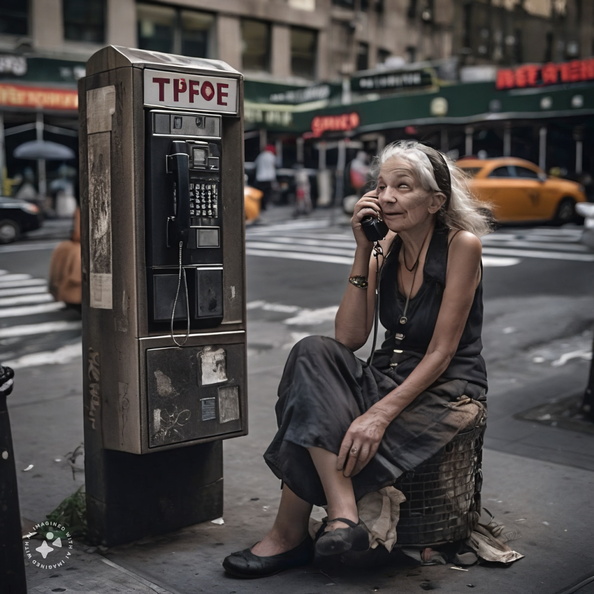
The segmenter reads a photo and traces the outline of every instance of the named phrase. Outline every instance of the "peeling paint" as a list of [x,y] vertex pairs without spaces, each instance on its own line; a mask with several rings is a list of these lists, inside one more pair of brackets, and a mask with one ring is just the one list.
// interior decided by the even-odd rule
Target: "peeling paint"
[[170,398],[178,396],[178,393],[173,386],[172,379],[160,370],[155,370],[154,375],[156,382],[156,386],[157,394],[161,397],[166,398]]
[[208,385],[227,381],[227,369],[226,352],[223,348],[205,347],[198,355],[200,359],[201,377],[201,385]]
[[240,416],[239,391],[239,386],[229,386],[227,387],[220,387],[218,390],[219,412],[219,422],[224,423],[232,421],[239,420]]

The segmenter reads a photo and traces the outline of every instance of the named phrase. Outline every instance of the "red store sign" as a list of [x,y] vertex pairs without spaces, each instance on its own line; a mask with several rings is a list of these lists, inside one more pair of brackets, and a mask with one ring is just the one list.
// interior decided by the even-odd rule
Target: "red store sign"
[[511,69],[500,69],[497,73],[496,86],[498,90],[533,87],[581,82],[594,80],[594,58],[578,60],[562,63],[549,63],[542,65],[524,65]]
[[319,116],[314,117],[311,123],[311,129],[314,137],[321,136],[324,132],[337,131],[344,132],[352,130],[359,126],[360,122],[360,115],[356,112],[346,113],[347,114]]
[[61,110],[74,111],[78,109],[78,94],[76,90],[57,89],[41,87],[31,87],[22,85],[4,84],[0,84],[0,106],[23,108]]

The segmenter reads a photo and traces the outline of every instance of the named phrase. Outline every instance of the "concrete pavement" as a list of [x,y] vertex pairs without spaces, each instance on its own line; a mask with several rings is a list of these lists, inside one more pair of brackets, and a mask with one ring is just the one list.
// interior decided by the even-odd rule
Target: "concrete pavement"
[[[207,522],[172,533],[101,551],[76,540],[63,567],[44,569],[27,564],[29,593],[63,592],[70,593],[243,593],[260,592],[313,593],[414,592],[434,589],[447,594],[460,592],[565,594],[594,592],[594,539],[592,519],[592,493],[594,489],[594,424],[566,412],[583,394],[590,362],[575,359],[562,368],[548,368],[531,375],[528,383],[509,382],[517,371],[512,364],[491,369],[489,416],[484,455],[483,505],[516,537],[509,545],[526,556],[507,568],[476,565],[462,571],[449,565],[422,566],[394,561],[381,567],[306,567],[261,580],[243,581],[225,577],[220,564],[225,555],[255,543],[274,519],[280,486],[261,458],[275,428],[273,405],[291,337],[279,324],[263,320],[248,324],[250,435],[225,442],[225,510],[222,522]],[[75,453],[82,440],[82,390],[81,361],[17,371],[15,390],[8,401],[18,475],[21,510],[25,528],[44,520],[46,515],[82,484],[82,458]],[[314,329],[319,333],[331,333],[331,328]]]

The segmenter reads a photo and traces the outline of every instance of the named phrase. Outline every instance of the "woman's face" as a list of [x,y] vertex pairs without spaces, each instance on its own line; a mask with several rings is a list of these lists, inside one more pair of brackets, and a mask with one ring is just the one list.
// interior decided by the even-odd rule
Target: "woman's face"
[[441,193],[424,189],[412,165],[407,161],[396,155],[384,163],[381,167],[378,178],[377,192],[383,218],[390,229],[396,232],[413,228],[435,214],[443,201]]

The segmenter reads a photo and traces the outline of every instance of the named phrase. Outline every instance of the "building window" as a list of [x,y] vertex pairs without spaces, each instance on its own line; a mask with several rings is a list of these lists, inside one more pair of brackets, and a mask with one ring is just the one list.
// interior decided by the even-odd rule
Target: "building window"
[[367,70],[369,67],[369,44],[360,42],[358,45],[357,54],[357,58],[356,69],[359,71]]
[[63,12],[64,36],[65,40],[95,43],[105,43],[106,16],[106,0],[85,0],[85,2],[80,2],[80,0],[62,0]]
[[471,33],[473,25],[473,7],[471,3],[465,3],[463,6],[463,35],[462,44],[463,48],[472,49],[472,38]]
[[137,11],[138,48],[143,49],[171,53],[173,53],[175,33],[175,12],[173,8],[170,8],[148,5],[137,4]]
[[0,19],[0,34],[7,35],[29,35],[28,24],[28,3],[21,0],[0,0],[0,13],[2,16]]
[[383,49],[378,49],[377,54],[377,63],[380,64],[385,64],[388,59],[390,58],[391,54],[391,52],[387,50]]
[[214,15],[210,14],[187,10],[181,10],[181,54],[189,56],[203,57],[208,58],[210,53],[209,48],[209,42],[214,23]]
[[354,9],[355,7],[355,0],[332,0],[332,4],[336,6],[339,6],[345,8]]
[[408,4],[407,13],[407,18],[412,20],[416,19],[418,8],[417,4],[417,0],[409,0]]
[[549,62],[553,60],[554,46],[554,34],[550,31],[545,34],[545,46],[544,61]]
[[302,77],[308,79],[315,79],[316,71],[317,37],[316,31],[304,28],[291,27],[291,71],[294,76]]
[[406,46],[405,51],[407,58],[407,62],[410,63],[415,63],[417,59],[417,48],[414,46]]
[[244,70],[255,72],[270,72],[270,52],[271,48],[270,37],[270,25],[264,22],[250,19],[242,19],[241,23],[242,45],[242,64]]
[[138,48],[197,57],[210,57],[210,43],[214,21],[214,14],[146,4],[137,4],[137,13]]
[[523,30],[520,28],[516,28],[514,32],[514,40],[513,53],[512,64],[520,64],[524,61],[523,58],[523,45],[524,47],[523,38]]

